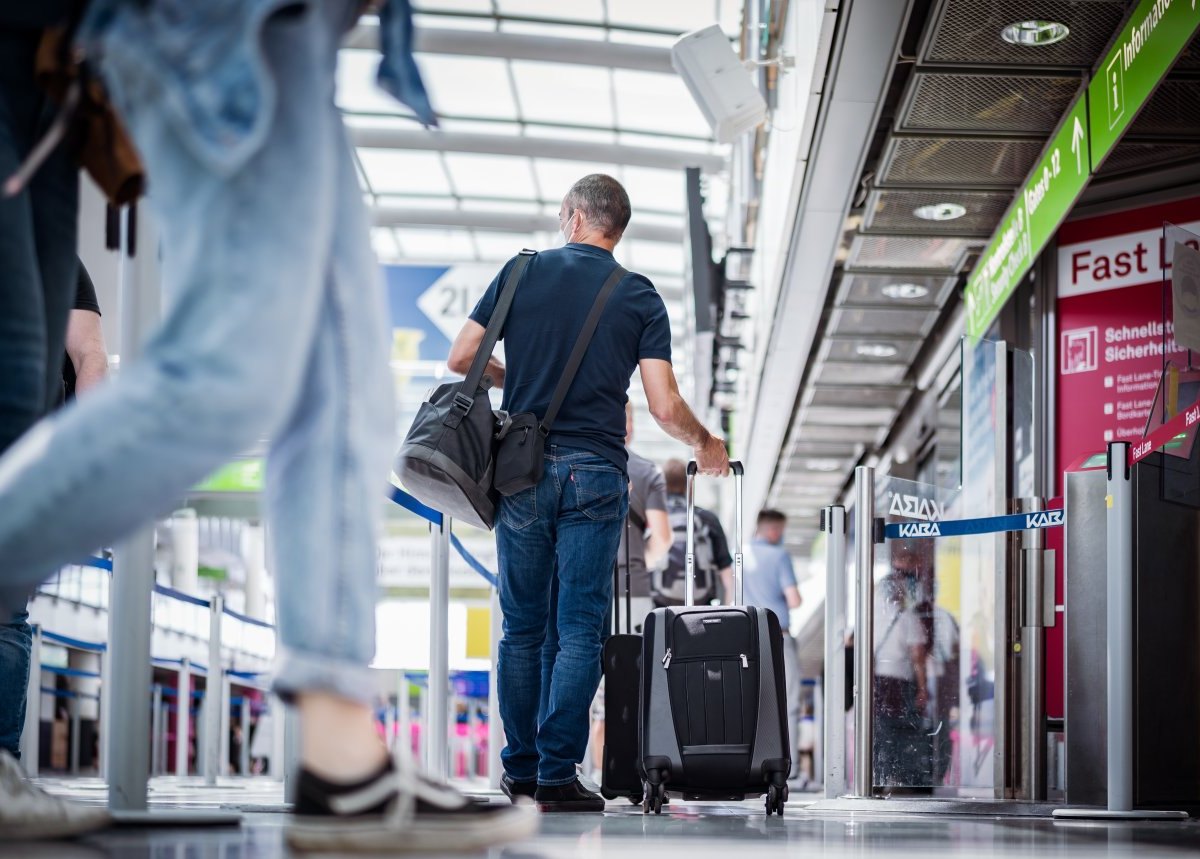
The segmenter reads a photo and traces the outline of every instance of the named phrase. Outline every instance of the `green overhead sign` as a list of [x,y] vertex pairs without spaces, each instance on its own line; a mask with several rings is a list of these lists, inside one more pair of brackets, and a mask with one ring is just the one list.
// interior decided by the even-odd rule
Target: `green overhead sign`
[[233,462],[224,466],[204,481],[195,487],[195,492],[223,492],[254,493],[262,491],[264,480],[264,462],[260,459],[248,459]]
[[1088,88],[1091,111],[1092,163],[1097,167],[1115,145],[1192,37],[1200,21],[1200,4],[1195,0],[1142,0],[1129,18],[1109,53],[1100,64]]
[[973,272],[966,289],[967,334],[973,337],[982,336],[1030,268],[1037,255],[1046,245],[1091,178],[1088,151],[1088,122],[1086,98],[1080,97],[1070,111],[1017,195]]
[[967,335],[982,337],[1077,200],[1097,166],[1114,147],[1200,25],[1200,2],[1196,0],[1141,0],[1082,96],[1074,104],[1016,197],[977,264],[966,289]]

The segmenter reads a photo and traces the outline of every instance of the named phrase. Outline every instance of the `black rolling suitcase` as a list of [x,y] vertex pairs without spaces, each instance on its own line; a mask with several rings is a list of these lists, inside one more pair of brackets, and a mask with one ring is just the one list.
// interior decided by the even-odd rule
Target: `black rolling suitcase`
[[[783,815],[790,764],[784,673],[782,631],[778,618],[768,609],[742,606],[742,465],[731,463],[736,483],[735,607],[692,606],[693,587],[688,586],[685,607],[656,608],[647,619],[643,637],[640,739],[643,774],[643,811],[660,813],[668,790],[686,799],[737,800],[766,794],[766,813]],[[695,462],[688,464],[688,523],[693,522]],[[694,567],[694,534],[689,526],[686,563],[689,580]]]
[[642,802],[642,780],[638,757],[638,725],[642,647],[642,635],[632,634],[632,619],[629,558],[629,536],[627,524],[624,588],[626,622],[624,635],[620,633],[621,622],[619,565],[614,567],[614,633],[606,640],[602,653],[604,689],[605,735],[601,784],[601,795],[610,800],[626,797],[635,804]]

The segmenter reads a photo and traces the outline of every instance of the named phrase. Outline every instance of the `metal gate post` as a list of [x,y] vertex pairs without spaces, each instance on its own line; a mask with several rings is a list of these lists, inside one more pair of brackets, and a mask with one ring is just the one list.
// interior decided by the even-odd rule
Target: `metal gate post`
[[823,734],[823,772],[825,796],[830,799],[842,796],[847,790],[846,765],[846,721],[843,703],[845,698],[846,617],[846,511],[840,504],[824,508],[821,521],[826,535],[825,673],[823,696],[824,707]]
[[1189,817],[1185,811],[1155,810],[1133,810],[1134,756],[1133,734],[1134,699],[1133,672],[1135,641],[1134,616],[1134,521],[1136,509],[1131,472],[1131,444],[1124,442],[1113,442],[1108,444],[1106,530],[1107,534],[1107,763],[1107,809],[1059,809],[1054,812],[1054,817],[1077,819],[1114,819],[1181,820]]
[[875,473],[872,467],[858,466],[855,473],[856,545],[857,616],[855,630],[855,752],[853,782],[853,795],[860,798],[871,797],[873,790],[873,684],[874,570],[875,554],[874,531],[875,509]]

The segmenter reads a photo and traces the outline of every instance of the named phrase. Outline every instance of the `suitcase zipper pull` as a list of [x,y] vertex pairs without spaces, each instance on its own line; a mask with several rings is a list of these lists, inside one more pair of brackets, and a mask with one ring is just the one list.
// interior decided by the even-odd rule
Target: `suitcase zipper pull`
[[740,654],[740,658],[743,669],[748,669],[749,667],[747,654]]
[[672,658],[672,650],[668,649],[663,657],[662,662],[664,669],[668,669]]

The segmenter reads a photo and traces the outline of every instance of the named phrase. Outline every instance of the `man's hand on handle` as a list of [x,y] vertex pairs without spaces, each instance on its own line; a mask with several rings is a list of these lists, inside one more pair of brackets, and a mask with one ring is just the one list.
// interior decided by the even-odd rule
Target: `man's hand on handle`
[[694,454],[699,473],[708,476],[727,476],[730,470],[728,453],[723,440],[709,433],[704,441],[694,447]]

